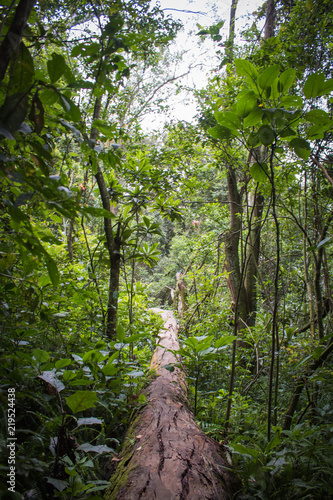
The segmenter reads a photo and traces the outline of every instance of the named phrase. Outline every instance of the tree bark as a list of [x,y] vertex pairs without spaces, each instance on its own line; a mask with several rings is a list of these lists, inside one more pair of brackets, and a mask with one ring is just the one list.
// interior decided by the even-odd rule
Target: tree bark
[[265,40],[266,40],[274,36],[275,20],[276,15],[276,11],[275,6],[276,0],[269,0],[267,1],[266,12],[266,16],[265,25],[264,36]]
[[11,25],[0,47],[0,85],[1,85],[12,57],[16,53],[21,42],[26,25],[32,9],[37,0],[20,0],[15,12],[15,14]]
[[[180,358],[168,349],[176,351],[180,348],[177,339],[177,324],[172,312],[153,309],[155,313],[161,314],[165,324],[159,335],[159,343],[152,358],[150,368],[156,375],[146,391],[147,404],[140,412],[128,431],[128,436],[121,454],[121,460],[115,473],[111,478],[111,485],[104,495],[105,500],[150,500],[154,498],[161,500],[198,500],[207,499],[216,500],[231,499],[241,488],[241,483],[232,471],[231,466],[221,447],[202,432],[196,424],[192,413],[188,408],[186,379],[184,373],[179,367]],[[174,366],[174,371],[166,370],[165,365]]]
[[252,206],[248,206],[248,210],[250,211],[249,224],[249,236],[246,251],[246,270],[244,283],[246,299],[246,324],[251,327],[255,325],[257,305],[257,289],[258,267],[260,250],[261,232],[261,223],[264,201],[263,195],[259,193],[255,193],[252,198]]

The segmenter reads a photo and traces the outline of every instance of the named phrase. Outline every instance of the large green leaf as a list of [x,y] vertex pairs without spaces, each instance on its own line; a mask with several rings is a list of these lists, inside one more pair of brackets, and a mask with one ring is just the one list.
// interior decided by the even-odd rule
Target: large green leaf
[[50,359],[50,356],[48,352],[44,350],[37,348],[38,349],[34,349],[32,353],[34,358],[35,358],[38,363],[44,363]]
[[321,109],[316,109],[308,112],[305,116],[306,120],[314,124],[318,125],[322,125],[327,124],[332,122],[328,113]]
[[302,107],[303,103],[303,99],[299,96],[289,95],[285,95],[280,101],[280,105],[287,109],[292,108],[296,108],[298,109]]
[[117,340],[121,341],[119,342],[124,342],[126,338],[126,333],[124,328],[123,325],[119,324],[118,323],[116,331],[117,333]]
[[265,69],[259,76],[258,83],[261,88],[265,90],[271,86],[278,76],[279,75],[280,67],[279,65],[274,65]]
[[256,82],[258,78],[258,73],[254,65],[252,64],[248,61],[244,59],[236,59],[235,61],[235,65],[237,73],[240,76],[245,76],[248,81],[252,81]]
[[232,135],[238,135],[239,130],[241,126],[241,122],[239,117],[237,114],[230,111],[224,112],[216,111],[214,115],[219,125],[228,129],[234,134]]
[[264,113],[262,109],[263,108],[257,107],[252,111],[244,118],[243,122],[244,128],[254,126],[258,124],[262,118]]
[[306,98],[313,98],[318,97],[323,89],[325,82],[325,77],[324,73],[320,72],[316,73],[314,73],[309,76],[306,81],[303,88],[303,91]]
[[257,182],[262,182],[260,183],[267,181],[268,177],[268,165],[265,163],[258,164],[257,162],[249,166],[250,173],[253,179]]
[[296,70],[293,68],[289,68],[286,70],[280,75],[278,83],[278,89],[280,93],[286,92],[291,87],[295,80],[296,74]]
[[56,263],[52,257],[48,254],[46,254],[45,257],[45,261],[48,271],[51,280],[54,287],[57,287],[60,281],[60,274],[57,267]]
[[67,69],[68,68],[64,58],[61,54],[53,53],[51,57],[52,58],[47,61],[47,66],[50,79],[52,83],[54,83],[60,79]]
[[236,108],[237,114],[241,117],[246,117],[257,105],[257,100],[255,97],[253,92],[248,90],[244,90],[239,93],[237,97]]
[[28,49],[23,42],[21,42],[19,48],[14,67],[13,72],[11,76],[12,84],[10,89],[11,93],[24,92],[28,90],[31,85],[33,81],[35,72],[33,59]]
[[273,130],[267,125],[262,125],[259,129],[257,133],[259,140],[263,145],[268,146],[274,143],[275,139],[275,134]]
[[296,154],[296,155],[305,160],[307,160],[309,157],[311,153],[311,148],[309,142],[304,139],[299,138],[295,138],[290,141],[289,144],[294,150]]
[[319,93],[319,97],[323,96],[332,92],[333,90],[333,78],[329,78],[331,79],[326,80],[323,85]]
[[98,399],[95,391],[83,390],[77,390],[73,395],[66,398],[66,402],[74,414],[85,410],[89,408],[94,407]]
[[224,140],[229,140],[233,135],[230,129],[224,126],[222,126],[218,124],[218,125],[208,129],[208,133],[215,139]]

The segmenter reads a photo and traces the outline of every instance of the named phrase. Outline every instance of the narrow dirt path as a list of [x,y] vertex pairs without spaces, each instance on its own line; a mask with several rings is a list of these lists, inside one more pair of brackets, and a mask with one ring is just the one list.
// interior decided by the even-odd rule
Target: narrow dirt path
[[178,327],[172,312],[155,308],[153,312],[160,314],[164,321],[164,326],[159,335],[158,344],[152,358],[150,368],[156,376],[145,391],[148,404],[143,408],[130,426],[117,470],[111,478],[111,487],[106,491],[105,500],[153,500],[201,500],[208,499],[212,500],[233,499],[235,493],[240,490],[241,484],[234,474],[222,448],[200,430],[188,405],[187,396],[187,385],[184,372],[176,366],[173,372],[163,366],[180,363],[178,358],[167,349],[178,350],[179,346],[177,338]]

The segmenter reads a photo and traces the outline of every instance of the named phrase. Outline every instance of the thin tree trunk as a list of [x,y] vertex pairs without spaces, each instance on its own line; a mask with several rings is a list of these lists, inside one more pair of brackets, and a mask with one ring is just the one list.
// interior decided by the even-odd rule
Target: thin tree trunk
[[0,85],[1,85],[12,57],[17,51],[22,39],[25,28],[33,7],[37,0],[20,0],[15,12],[15,14],[11,25],[0,47]]
[[[104,221],[104,228],[111,269],[110,268],[109,287],[106,332],[111,339],[115,339],[117,324],[117,314],[120,274],[120,256],[121,240],[119,235],[120,229],[119,223],[116,237],[113,233],[111,218],[105,216]],[[112,212],[108,189],[107,188],[102,170],[99,164],[97,164],[97,171],[95,175],[101,198],[103,208],[109,212]],[[93,120],[99,119],[101,112],[101,100],[98,96],[95,101]],[[90,134],[90,141],[96,141],[98,134],[98,130],[92,127]]]
[[246,271],[244,283],[247,306],[246,322],[249,327],[254,326],[255,324],[257,305],[257,289],[258,267],[260,250],[261,232],[261,223],[264,201],[264,196],[256,192],[252,198],[252,208],[249,220],[249,236],[246,251],[246,256],[247,260],[246,267]]
[[226,50],[226,52],[229,58],[229,62],[232,63],[234,56],[234,47],[235,29],[235,25],[236,15],[238,0],[232,0],[230,11],[230,15],[229,30],[228,50]]
[[267,1],[266,12],[265,25],[264,36],[265,40],[274,36],[275,20],[276,14],[275,3],[276,5],[276,0],[269,0]]
[[[156,375],[146,391],[147,404],[139,413],[129,430],[116,472],[111,478],[111,485],[104,495],[105,500],[149,500],[153,499],[164,500],[197,500],[208,499],[215,500],[232,499],[235,493],[241,489],[242,485],[231,469],[231,465],[223,452],[223,448],[203,433],[198,427],[188,406],[187,395],[187,386],[184,372],[178,367],[180,359],[168,349],[175,351],[179,349],[177,338],[177,324],[172,312],[155,309],[153,311],[162,315],[165,325],[159,336],[159,343],[151,361],[151,369]],[[165,365],[173,366],[174,371],[166,370]]]

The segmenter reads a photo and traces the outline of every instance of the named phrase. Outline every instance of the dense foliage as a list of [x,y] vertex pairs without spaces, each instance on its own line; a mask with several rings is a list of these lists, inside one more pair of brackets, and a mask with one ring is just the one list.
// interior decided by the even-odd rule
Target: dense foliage
[[[276,1],[274,32],[262,39],[255,24],[244,35],[249,41],[247,48],[234,46],[233,36],[224,44],[219,33],[223,23],[200,29],[199,35],[212,37],[221,60],[204,91],[197,92],[198,122],[166,124],[162,131],[144,136],[138,119],[154,105],[164,110],[157,94],[163,83],[154,79],[167,57],[166,48],[181,27],[145,0],[105,2],[4,1],[1,7],[0,71],[1,279],[0,403],[4,418],[1,422],[1,498],[101,498],[116,464],[128,424],[146,400],[142,390],[149,380],[149,364],[160,322],[149,310],[152,305],[175,309],[180,325],[181,353],[188,375],[193,410],[201,428],[231,451],[244,486],[242,498],[282,499],[333,498],[332,313],[332,145],[332,10],[330,1]],[[9,489],[10,432],[15,436],[15,492]],[[266,3],[257,15],[268,18]],[[17,46],[7,44],[14,32]],[[150,82],[142,84],[147,73]]]

